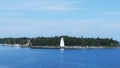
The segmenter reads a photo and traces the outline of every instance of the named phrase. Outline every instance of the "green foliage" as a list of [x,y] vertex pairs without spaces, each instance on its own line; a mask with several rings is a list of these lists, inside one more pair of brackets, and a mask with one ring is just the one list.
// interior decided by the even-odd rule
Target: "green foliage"
[[118,41],[114,40],[111,38],[112,39],[106,38],[98,38],[100,37],[96,38],[86,38],[80,37],[82,38],[72,37],[66,36],[62,36],[58,37],[57,36],[53,37],[44,37],[30,38],[23,37],[19,38],[1,38],[0,41],[1,44],[22,44],[20,45],[27,43],[27,40],[31,40],[32,46],[59,46],[60,38],[63,37],[65,42],[65,45],[70,46],[118,46]]

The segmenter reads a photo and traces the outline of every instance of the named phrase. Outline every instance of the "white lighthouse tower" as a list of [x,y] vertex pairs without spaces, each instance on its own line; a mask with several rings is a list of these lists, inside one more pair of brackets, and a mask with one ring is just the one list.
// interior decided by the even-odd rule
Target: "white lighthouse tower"
[[61,38],[60,43],[60,47],[63,48],[65,47],[64,40],[64,38]]

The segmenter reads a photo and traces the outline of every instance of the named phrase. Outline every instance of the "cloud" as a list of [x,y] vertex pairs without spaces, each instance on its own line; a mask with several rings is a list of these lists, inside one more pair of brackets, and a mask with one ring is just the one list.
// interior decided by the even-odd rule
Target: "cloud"
[[33,1],[33,0],[28,1],[30,0],[24,0],[26,1],[19,2],[15,2],[13,1],[9,3],[4,2],[4,4],[1,4],[0,7],[1,11],[3,9],[9,9],[14,10],[12,9],[17,10],[28,10],[26,9],[31,10],[46,10],[59,11],[66,11],[75,10],[75,4],[71,2],[67,1],[54,1],[44,0],[46,1],[40,0],[42,1],[37,0]]
[[113,16],[116,15],[120,15],[120,12],[105,12],[107,13],[103,13],[103,15]]
[[7,12],[9,13],[0,13],[0,17],[7,16],[21,16],[25,14],[16,12],[13,13],[9,12],[11,13]]
[[57,5],[49,5],[42,7],[42,8],[46,10],[50,10],[61,11],[66,11],[75,10],[75,8],[67,7],[69,6]]

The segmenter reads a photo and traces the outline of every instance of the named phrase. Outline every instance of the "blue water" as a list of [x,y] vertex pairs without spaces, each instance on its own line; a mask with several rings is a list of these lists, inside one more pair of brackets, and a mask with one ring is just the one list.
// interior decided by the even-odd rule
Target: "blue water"
[[90,49],[69,49],[65,50],[55,49],[38,49],[22,48],[11,47],[3,46],[5,47],[1,46],[0,47],[0,68],[120,68],[120,49]]

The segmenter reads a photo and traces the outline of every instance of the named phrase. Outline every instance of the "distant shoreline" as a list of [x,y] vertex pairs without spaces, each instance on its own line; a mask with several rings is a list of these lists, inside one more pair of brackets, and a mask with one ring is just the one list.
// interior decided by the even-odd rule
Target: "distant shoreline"
[[29,38],[25,37],[15,38],[8,38],[10,37],[6,38],[0,38],[0,44],[11,46],[20,47],[27,47],[31,46],[35,48],[61,48],[58,46],[64,47],[65,44],[65,48],[108,48],[109,46],[109,48],[113,47],[111,48],[119,47],[119,43],[118,41],[111,38],[98,38],[100,37],[94,38],[88,38],[90,37],[86,38],[82,37],[78,37],[62,36],[56,36],[54,37],[41,37]]
[[[103,46],[66,46],[61,49],[95,49],[109,48],[120,48],[120,46],[107,46],[109,47]],[[7,46],[14,47],[27,48],[40,49],[60,49],[62,48],[59,46],[36,46],[38,45],[34,46],[27,46],[21,45],[17,46],[8,44],[4,45],[5,44],[0,44],[0,46]]]
[[109,48],[120,48],[120,47],[106,47],[102,46],[98,47],[94,46],[85,47],[79,46],[66,46],[62,48],[58,46],[28,46],[28,48],[39,49],[43,49],[41,48],[46,49],[96,49]]

